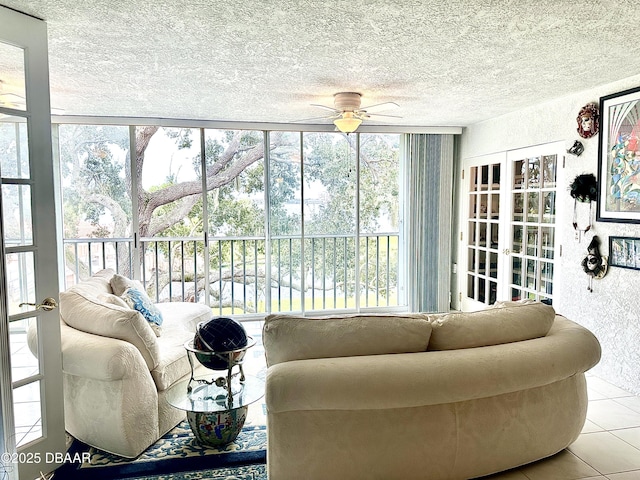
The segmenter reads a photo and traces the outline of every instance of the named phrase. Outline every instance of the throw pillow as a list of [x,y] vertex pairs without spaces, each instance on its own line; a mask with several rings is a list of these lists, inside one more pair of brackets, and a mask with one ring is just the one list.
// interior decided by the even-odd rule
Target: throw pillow
[[111,278],[109,283],[114,294],[121,297],[127,288],[135,288],[144,293],[144,288],[141,283],[137,280],[133,280],[129,278],[119,274],[114,274]]
[[428,350],[449,350],[487,346],[533,339],[545,336],[553,324],[556,315],[553,307],[539,302],[521,301],[523,302],[506,302],[500,306],[470,313],[453,313],[429,315],[433,329]]
[[97,299],[108,304],[119,306],[125,308],[131,308],[122,298],[113,294],[98,294]]
[[331,317],[311,318],[286,315],[271,315],[265,318],[263,333],[263,339],[268,366],[294,360],[382,354],[423,352],[427,350],[432,327],[425,316],[406,314],[372,315],[361,314]]
[[126,302],[128,306],[140,312],[155,332],[156,336],[160,336],[161,332],[161,326],[163,322],[163,318],[161,313],[144,291],[129,286],[123,293],[121,297]]

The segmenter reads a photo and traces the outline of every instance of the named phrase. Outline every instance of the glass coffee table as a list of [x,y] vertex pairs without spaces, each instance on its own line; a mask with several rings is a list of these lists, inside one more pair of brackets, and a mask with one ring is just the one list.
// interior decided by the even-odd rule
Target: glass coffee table
[[[245,422],[249,405],[257,401],[264,396],[265,386],[264,381],[256,377],[247,375],[242,383],[237,377],[231,383],[232,397],[225,387],[206,382],[207,377],[198,377],[194,378],[196,386],[192,380],[186,380],[178,383],[169,388],[166,398],[169,404],[176,408],[186,411],[188,420],[192,431],[196,439],[203,444],[215,447],[228,444],[236,439]],[[198,384],[199,379],[206,381]]]

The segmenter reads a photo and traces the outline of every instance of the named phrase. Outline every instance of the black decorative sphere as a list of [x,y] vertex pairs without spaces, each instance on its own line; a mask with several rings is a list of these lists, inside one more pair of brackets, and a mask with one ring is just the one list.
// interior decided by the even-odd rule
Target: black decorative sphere
[[229,368],[243,358],[239,355],[244,352],[237,352],[227,355],[220,355],[216,353],[229,352],[247,347],[248,343],[248,338],[243,326],[238,322],[230,318],[224,317],[217,317],[204,322],[200,322],[197,326],[194,341],[194,347],[198,350],[212,353],[197,353],[196,356],[201,363],[208,368],[216,370],[220,370]]

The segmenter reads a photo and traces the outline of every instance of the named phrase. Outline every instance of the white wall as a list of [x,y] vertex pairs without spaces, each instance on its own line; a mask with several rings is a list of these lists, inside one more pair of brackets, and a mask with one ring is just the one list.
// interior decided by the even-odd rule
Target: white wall
[[[599,134],[589,139],[582,139],[577,132],[576,118],[582,106],[590,102],[598,103],[601,96],[640,86],[640,74],[624,80],[581,92],[470,126],[463,131],[460,146],[460,159],[558,141],[564,141],[568,149],[575,140],[580,140],[586,148],[580,158],[567,153],[564,169],[559,173],[557,231],[562,249],[561,257],[557,257],[554,284],[554,307],[557,312],[585,326],[595,333],[602,345],[602,361],[593,369],[594,373],[627,390],[640,395],[640,271],[611,267],[604,279],[593,281],[593,293],[587,291],[588,279],[580,264],[587,253],[586,248],[594,234],[601,239],[601,252],[607,256],[609,235],[640,237],[640,224],[595,222],[595,202],[593,206],[593,228],[578,243],[572,222],[574,200],[569,196],[568,185],[577,174],[592,173],[599,177],[597,169]],[[589,207],[585,204],[578,204],[578,222],[582,228],[587,223]]]

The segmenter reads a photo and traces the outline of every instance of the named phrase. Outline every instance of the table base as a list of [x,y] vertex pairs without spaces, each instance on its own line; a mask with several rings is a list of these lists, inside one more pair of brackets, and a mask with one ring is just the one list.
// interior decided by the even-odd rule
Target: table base
[[240,432],[245,422],[247,416],[248,406],[231,410],[219,412],[197,412],[187,411],[187,418],[195,438],[202,444],[215,447],[225,445],[234,441]]

